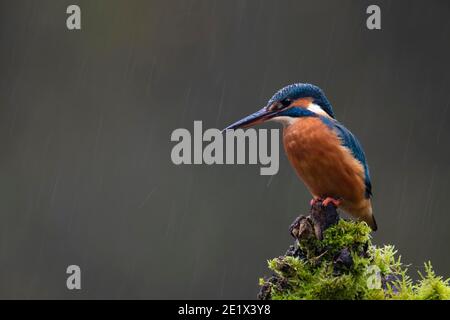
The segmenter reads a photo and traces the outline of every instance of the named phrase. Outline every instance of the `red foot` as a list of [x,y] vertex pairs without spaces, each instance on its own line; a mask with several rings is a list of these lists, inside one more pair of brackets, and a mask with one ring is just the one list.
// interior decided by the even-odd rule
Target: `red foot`
[[314,206],[317,202],[323,201],[319,198],[313,198],[312,200],[311,198],[310,205],[310,206]]
[[341,199],[335,199],[330,197],[326,197],[322,202],[323,206],[326,207],[331,203],[337,208],[339,207],[342,201]]

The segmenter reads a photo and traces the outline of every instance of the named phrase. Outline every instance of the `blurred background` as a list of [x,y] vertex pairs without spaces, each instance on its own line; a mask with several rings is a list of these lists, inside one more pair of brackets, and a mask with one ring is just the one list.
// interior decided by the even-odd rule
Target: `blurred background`
[[[322,87],[333,105],[338,119],[357,135],[367,154],[374,186],[374,211],[380,228],[372,240],[377,244],[394,244],[412,269],[421,269],[424,261],[431,260],[438,274],[450,277],[450,257],[448,253],[450,217],[447,202],[450,197],[450,40],[450,5],[449,1],[275,0],[66,1],[0,0],[0,299],[89,298],[159,299],[170,298],[256,298],[259,277],[269,275],[265,260],[283,254],[292,241],[287,229],[297,215],[308,212],[310,196],[280,150],[280,170],[276,176],[260,176],[259,165],[173,165],[170,159],[172,130],[179,128],[193,129],[193,120],[202,120],[204,128],[220,128],[261,107],[276,90],[292,82],[310,82]],[[381,7],[382,30],[372,32],[366,28],[366,7],[372,3]],[[72,3],[81,6],[81,31],[69,31],[66,27],[66,7]],[[66,289],[66,267],[72,264],[81,266],[81,291]]]

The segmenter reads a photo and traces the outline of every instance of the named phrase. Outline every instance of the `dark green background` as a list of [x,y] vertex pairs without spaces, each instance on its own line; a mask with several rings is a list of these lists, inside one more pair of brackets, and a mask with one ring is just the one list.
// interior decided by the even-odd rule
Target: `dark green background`
[[[262,1],[258,0],[146,1],[48,1],[0,0],[0,298],[256,298],[258,277],[268,274],[265,260],[283,253],[292,240],[286,230],[296,215],[307,212],[310,195],[291,169],[281,149],[280,171],[275,177],[259,176],[259,166],[174,166],[170,159],[170,133],[181,126],[192,130],[193,120],[202,120],[205,128],[224,126],[257,109],[279,88],[293,82],[312,82],[323,88],[333,105],[338,119],[356,134],[366,150],[374,184],[374,211],[380,228],[373,238],[376,244],[394,243],[412,268],[421,268],[423,261],[431,259],[438,274],[450,276],[449,234],[450,216],[447,203],[450,198],[450,61],[450,3],[446,1]],[[66,290],[66,266],[77,263],[82,269],[82,291],[76,292]],[[82,12],[82,31],[67,31],[65,23],[67,5],[80,4]],[[382,31],[366,30],[366,7],[375,3],[382,9]]]

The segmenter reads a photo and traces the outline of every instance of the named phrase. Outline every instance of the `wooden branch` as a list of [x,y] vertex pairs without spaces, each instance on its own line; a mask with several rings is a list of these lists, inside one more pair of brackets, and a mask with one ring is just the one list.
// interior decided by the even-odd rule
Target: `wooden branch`
[[300,216],[291,224],[290,229],[290,233],[295,239],[300,240],[308,239],[312,237],[322,240],[323,236],[323,231],[330,227],[338,222],[340,218],[335,206],[331,202],[328,206],[324,207],[321,201],[318,201],[312,205],[310,211],[310,215],[306,216]]

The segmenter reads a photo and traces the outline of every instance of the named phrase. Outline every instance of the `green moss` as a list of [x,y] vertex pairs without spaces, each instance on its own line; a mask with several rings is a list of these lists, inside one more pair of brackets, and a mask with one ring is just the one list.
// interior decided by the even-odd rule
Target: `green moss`
[[377,247],[371,244],[370,237],[370,228],[363,222],[341,220],[336,224],[325,230],[321,241],[314,238],[298,241],[294,252],[268,261],[269,269],[273,271],[273,277],[266,279],[260,279],[261,292],[259,298],[278,300],[349,299],[392,300],[396,299],[409,300],[437,300],[450,299],[450,279],[445,280],[435,274],[430,263],[425,263],[425,274],[420,274],[420,280],[415,284],[407,274],[407,267],[401,263],[401,259],[392,245]]
[[334,250],[338,250],[344,247],[356,247],[360,249],[367,244],[370,239],[370,235],[371,229],[365,222],[357,223],[351,221],[341,220],[337,224],[324,231],[324,237],[322,241],[322,244],[327,247],[333,248]]
[[443,278],[435,275],[430,262],[425,263],[425,270],[426,272],[424,276],[419,272],[421,279],[416,288],[416,295],[417,299],[424,300],[450,300],[450,288],[449,283],[450,279],[443,280]]

